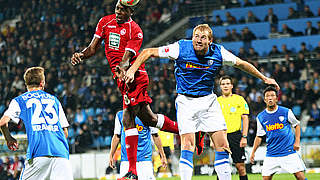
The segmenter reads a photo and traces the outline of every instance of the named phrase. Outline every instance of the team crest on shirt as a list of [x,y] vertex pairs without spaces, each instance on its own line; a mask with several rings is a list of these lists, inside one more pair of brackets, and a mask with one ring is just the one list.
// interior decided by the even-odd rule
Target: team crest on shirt
[[284,116],[279,116],[279,120],[282,121],[284,120]]
[[143,34],[142,33],[138,33],[138,38],[141,39],[143,38]]
[[122,29],[120,32],[121,35],[125,35],[126,33],[126,29]]
[[209,66],[213,65],[213,60],[209,60],[208,63]]

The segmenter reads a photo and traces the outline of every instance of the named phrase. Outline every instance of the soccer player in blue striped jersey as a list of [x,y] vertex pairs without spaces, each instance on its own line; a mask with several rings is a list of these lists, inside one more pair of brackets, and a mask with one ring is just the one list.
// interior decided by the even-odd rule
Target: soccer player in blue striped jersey
[[226,135],[226,125],[221,108],[214,93],[214,81],[220,70],[223,65],[233,66],[251,74],[260,79],[267,84],[274,84],[278,87],[276,81],[263,75],[251,64],[235,56],[227,50],[221,45],[213,43],[213,36],[212,29],[206,24],[197,25],[193,30],[193,35],[192,40],[181,40],[170,45],[157,48],[150,48],[143,50],[137,59],[127,71],[124,78],[128,84],[133,82],[136,72],[141,64],[142,64],[150,57],[156,57],[169,58],[175,60],[175,75],[177,84],[176,88],[178,95],[176,99],[177,119],[179,126],[179,133],[181,136],[181,154],[179,167],[180,171],[181,180],[191,180],[193,169],[193,155],[195,148],[195,133],[200,131],[208,133],[213,142],[216,149],[215,164],[215,169],[220,180],[227,180],[231,179],[231,170],[229,162],[229,153],[230,151]]
[[[277,105],[278,98],[278,94],[277,89],[269,85],[264,91],[264,100],[266,104],[266,109],[257,115],[257,135],[255,139],[252,152],[250,158],[252,164],[254,160],[255,153],[262,140],[262,136],[266,135],[267,149],[266,156],[263,163],[262,172],[263,180],[271,180],[274,174],[281,168],[295,175],[296,179],[300,180],[304,180],[306,179],[303,171],[305,171],[305,166],[302,160],[296,151],[300,150],[300,128],[299,121],[295,117],[292,111],[285,107]],[[295,128],[295,135],[293,132],[291,127]]]
[[10,120],[18,124],[21,119],[25,126],[27,135],[28,143],[25,166],[21,174],[20,179],[36,180],[47,179],[58,180],[62,179],[67,180],[73,180],[73,175],[69,159],[69,149],[67,141],[68,132],[67,128],[69,125],[59,100],[54,96],[44,91],[45,81],[44,69],[41,67],[33,67],[27,69],[24,75],[24,79],[28,92],[25,93],[13,99],[0,121],[1,130],[7,142],[8,149],[15,151],[18,147],[18,144],[15,138],[12,137],[8,129],[8,123]]
[[[155,144],[158,148],[160,154],[162,165],[165,169],[167,165],[167,160],[163,149],[160,137],[158,135],[158,128],[144,126],[140,119],[137,116],[135,119],[136,127],[138,131],[138,135],[137,158],[137,175],[139,178],[139,180],[155,180],[153,171],[152,158],[152,150],[151,135]],[[115,152],[120,142],[121,144],[121,156],[120,173],[120,177],[124,176],[128,172],[129,166],[127,155],[125,139],[125,134],[124,127],[122,123],[123,111],[119,111],[116,115],[115,120],[115,124],[114,133],[111,144],[111,148],[109,158],[109,165],[111,168],[115,168],[114,163],[114,158]]]

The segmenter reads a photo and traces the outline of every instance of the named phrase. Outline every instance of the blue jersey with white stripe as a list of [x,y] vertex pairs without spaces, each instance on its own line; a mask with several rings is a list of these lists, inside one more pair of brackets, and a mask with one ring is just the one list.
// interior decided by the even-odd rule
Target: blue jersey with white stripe
[[[138,137],[137,156],[137,161],[151,161],[152,156],[152,152],[151,135],[150,127],[146,126],[143,125],[143,124],[137,116],[135,119],[136,127],[138,131]],[[121,127],[121,135],[120,133],[121,139],[121,161],[128,161],[127,156],[125,138],[125,134],[122,122],[123,112],[124,111],[119,111],[116,116],[120,123]]]
[[52,95],[41,90],[33,91],[27,92],[13,99],[18,103],[21,111],[19,117],[23,122],[25,126],[28,139],[27,160],[35,157],[50,156],[58,157],[69,158],[69,149],[67,141],[60,122],[60,114],[65,112],[58,112],[63,110],[60,107],[59,109],[60,103],[56,97]]
[[277,111],[273,113],[269,113],[265,110],[258,114],[257,118],[261,124],[266,134],[267,149],[267,153],[266,156],[269,157],[274,157],[285,156],[294,153],[293,145],[295,141],[295,137],[291,128],[291,124],[288,120],[288,115],[289,109],[281,106],[278,106],[278,107]]
[[215,76],[217,75],[222,66],[223,62],[221,52],[221,45],[216,44],[212,43],[209,47],[209,49],[205,56],[197,56],[194,50],[193,45],[191,40],[178,40],[179,46],[179,55],[175,62],[175,75],[177,83],[177,93],[183,94],[200,96],[212,94],[213,93],[214,83]]

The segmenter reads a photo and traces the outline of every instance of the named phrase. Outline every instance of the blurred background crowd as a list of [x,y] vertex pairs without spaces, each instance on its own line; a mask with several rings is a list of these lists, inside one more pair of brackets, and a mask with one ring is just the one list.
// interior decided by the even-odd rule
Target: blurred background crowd
[[[113,79],[104,54],[104,49],[101,47],[97,55],[77,66],[71,66],[70,59],[72,53],[82,50],[91,40],[97,23],[101,17],[113,13],[116,0],[110,1],[86,0],[34,0],[26,1],[22,0],[10,1],[0,0],[0,23],[2,27],[0,34],[0,113],[1,116],[12,98],[26,91],[23,79],[24,70],[29,67],[40,65],[46,69],[46,91],[57,96],[61,102],[70,124],[69,133],[70,153],[82,153],[91,149],[108,148],[113,134],[114,116],[122,107],[122,98]],[[309,49],[301,42],[301,48],[296,53],[284,47],[279,51],[276,46],[266,57],[260,56],[253,47],[241,47],[236,55],[251,62],[263,73],[269,77],[274,77],[279,83],[281,87],[279,99],[280,104],[293,109],[294,114],[299,118],[304,111],[308,116],[307,125],[314,127],[320,125],[320,110],[317,102],[320,96],[319,90],[320,86],[319,66],[320,54],[320,40],[317,48]],[[157,0],[155,1],[141,1],[133,18],[141,27],[144,32],[144,44],[148,42],[162,32],[169,28],[175,20],[187,15],[185,12],[194,4],[202,0]],[[161,59],[151,59],[147,65],[150,80],[149,93],[153,100],[151,106],[154,112],[162,113],[175,120],[175,109],[174,100],[176,95],[175,91],[174,62]],[[257,79],[242,73],[238,70],[230,67],[226,67],[221,70],[220,75],[228,74],[234,78],[234,93],[242,95],[248,102],[250,109],[250,122],[248,144],[252,146],[256,130],[256,115],[264,109],[262,91],[265,86]],[[281,3],[281,0],[270,1],[258,0],[250,4],[248,0],[244,0],[245,4],[235,1],[222,0],[217,2],[221,7],[226,8],[253,6],[268,3]],[[218,42],[241,41],[250,41],[255,39],[254,34],[245,28],[242,34],[228,35],[222,38],[217,38]],[[235,18],[229,17],[227,24],[246,23],[261,21],[268,21],[272,25],[276,22],[275,18],[256,19],[251,17],[238,22]],[[212,25],[222,25],[226,22],[220,21],[216,17],[204,16],[203,22]],[[303,8],[295,13],[294,18],[310,17],[311,15]],[[318,26],[297,35],[308,35],[320,33],[320,22]],[[18,134],[24,133],[23,126],[10,125],[11,130]],[[220,95],[219,85],[215,84],[215,92]],[[320,9],[318,14],[311,14],[319,17]],[[4,24],[10,20],[10,24]]]

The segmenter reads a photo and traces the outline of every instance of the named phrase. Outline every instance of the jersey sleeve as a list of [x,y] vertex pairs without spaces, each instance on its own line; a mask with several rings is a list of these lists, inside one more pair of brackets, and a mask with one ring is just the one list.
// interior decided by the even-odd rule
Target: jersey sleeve
[[96,27],[96,28],[95,32],[94,37],[101,38],[103,37],[103,28],[104,24],[103,26],[104,23],[103,18],[101,18],[98,23]]
[[131,36],[129,41],[128,41],[126,46],[125,49],[127,51],[133,52],[136,55],[140,48],[142,44],[143,40],[143,33],[141,29],[137,24],[136,26],[138,27],[133,28],[133,30],[131,34],[129,35]]
[[257,124],[257,131],[256,136],[264,136],[266,133],[261,124],[258,118],[256,118]]
[[61,103],[59,101],[59,120],[62,128],[63,128],[69,127],[69,124],[67,120],[66,116],[62,107]]
[[250,114],[249,107],[247,103],[243,97],[241,97],[242,107],[243,110],[242,114],[245,115],[249,115]]
[[227,50],[222,46],[221,47],[221,54],[224,66],[225,65],[232,66],[236,64],[236,61],[237,57]]
[[300,124],[300,123],[296,118],[291,109],[289,109],[288,114],[288,120],[292,126],[293,127],[294,127]]
[[118,115],[116,115],[115,120],[114,134],[120,135],[121,133],[121,126],[120,121]]
[[5,111],[4,115],[9,117],[14,123],[18,124],[20,120],[20,115],[21,111],[20,106],[16,100],[14,98],[10,103],[8,109]]
[[154,127],[150,127],[150,133],[153,134],[157,134],[159,131],[159,129]]
[[179,43],[177,42],[174,43],[166,46],[159,47],[158,49],[158,53],[160,58],[164,58],[177,59],[179,56]]

